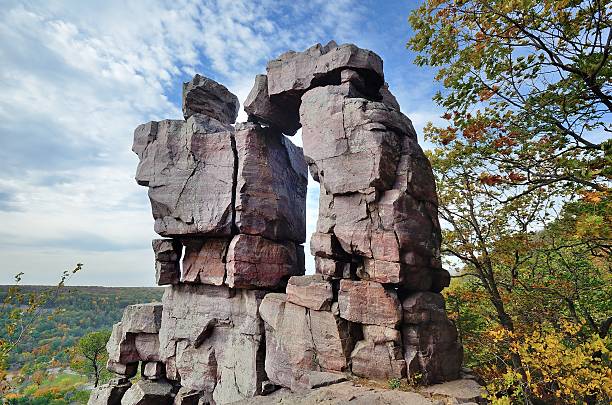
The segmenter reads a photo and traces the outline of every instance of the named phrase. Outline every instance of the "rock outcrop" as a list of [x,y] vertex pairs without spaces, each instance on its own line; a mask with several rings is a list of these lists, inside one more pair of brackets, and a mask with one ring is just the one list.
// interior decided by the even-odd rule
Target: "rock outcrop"
[[[198,75],[183,86],[183,120],[152,121],[135,129],[133,150],[140,160],[136,174],[138,184],[148,187],[155,231],[164,238],[153,240],[157,284],[167,286],[161,303],[128,306],[107,344],[109,356],[108,368],[120,378],[94,391],[90,404],[225,404],[265,395],[282,386],[298,392],[340,382],[352,375],[375,380],[402,379],[418,374],[428,384],[459,378],[462,351],[454,325],[447,317],[440,291],[449,284],[449,276],[440,263],[440,232],[435,185],[430,165],[418,144],[416,134],[384,80],[382,61],[375,53],[350,44],[338,45],[333,41],[324,46],[318,44],[301,53],[291,51],[268,63],[266,75],[258,75],[244,106],[249,122],[235,124],[239,102],[222,84]],[[316,274],[304,276],[304,244],[306,237],[307,170],[320,185],[319,217],[309,248],[315,257]],[[295,146],[285,135],[293,135],[301,126],[304,149]],[[142,380],[130,386],[140,363]]]

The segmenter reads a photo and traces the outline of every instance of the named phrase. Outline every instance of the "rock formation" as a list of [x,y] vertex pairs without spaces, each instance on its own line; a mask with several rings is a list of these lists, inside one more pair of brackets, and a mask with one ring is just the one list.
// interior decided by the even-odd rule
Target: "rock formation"
[[[381,58],[371,51],[332,42],[324,46],[316,45],[303,52],[288,52],[268,63],[266,75],[258,75],[244,106],[249,122],[235,124],[239,102],[224,86],[198,74],[183,86],[183,119],[144,123],[135,130],[133,150],[140,158],[135,181],[148,188],[156,232],[164,238],[153,240],[157,284],[167,286],[162,302],[129,306],[114,329],[107,347],[109,354],[108,368],[120,377],[95,391],[89,404],[225,404],[267,394],[280,386],[299,391],[342,381],[351,374],[371,379],[409,378],[418,375],[427,384],[459,378],[462,352],[454,325],[446,316],[441,290],[448,285],[449,275],[440,265],[440,235],[435,184],[429,163],[418,144],[414,129],[384,82]],[[308,169],[321,188],[317,232],[311,236],[310,250],[315,257],[316,275],[304,275],[305,210]],[[295,146],[285,135],[293,135],[301,126],[304,149]],[[139,364],[143,380],[130,386]]]

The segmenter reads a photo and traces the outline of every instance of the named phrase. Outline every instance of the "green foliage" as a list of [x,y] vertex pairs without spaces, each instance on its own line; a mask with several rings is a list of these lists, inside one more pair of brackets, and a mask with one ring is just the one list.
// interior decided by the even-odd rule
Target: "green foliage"
[[[20,285],[22,273],[15,275],[15,284],[8,287],[5,293],[0,296],[2,304],[0,306],[0,329],[3,333],[0,338],[0,393],[8,389],[5,379],[7,375],[5,371],[10,360],[9,356],[13,353],[20,350],[23,342],[29,338],[32,332],[43,317],[50,319],[57,313],[45,311],[47,307],[57,300],[67,280],[82,269],[82,264],[78,263],[72,271],[63,271],[60,280],[56,286],[37,291],[25,292]],[[43,346],[46,353],[47,347]]]
[[87,381],[86,377],[72,374],[62,374],[50,375],[42,372],[42,377],[30,380],[18,393],[14,392],[8,394],[4,396],[5,402],[11,405],[33,405],[86,404],[89,398],[89,391],[83,389],[83,386]]
[[393,379],[388,380],[388,385],[389,389],[395,390],[400,388],[402,383],[401,379],[397,378],[393,378]]
[[[409,17],[415,33],[407,45],[419,53],[415,63],[434,67],[443,89],[433,99],[447,111],[442,117],[449,122],[447,127],[426,126],[426,137],[435,145],[430,154],[438,188],[440,217],[444,228],[442,253],[446,267],[457,276],[446,293],[448,310],[457,324],[466,352],[466,362],[490,382],[491,396],[500,403],[576,403],[609,403],[609,391],[595,386],[610,383],[609,372],[610,327],[612,323],[611,236],[612,208],[609,196],[612,161],[612,142],[609,137],[612,114],[610,45],[612,41],[609,1],[600,2],[561,0],[427,0]],[[577,330],[570,337],[566,325]]]
[[100,382],[104,382],[110,379],[110,373],[108,373],[105,367],[108,357],[106,349],[106,345],[111,334],[111,330],[102,330],[104,331],[91,332],[80,338],[76,346],[72,349],[71,368],[79,372],[88,376],[96,388]]
[[[163,293],[163,288],[128,288],[86,287],[64,287],[63,292],[53,301],[41,306],[40,312],[53,317],[41,316],[32,326],[32,332],[7,356],[7,364],[10,370],[16,370],[25,366],[27,371],[39,368],[45,369],[55,365],[68,364],[69,360],[69,354],[67,350],[75,345],[81,337],[89,333],[109,328],[121,319],[123,309],[128,305],[143,302],[160,301]],[[21,292],[26,295],[37,294],[47,291],[49,287],[37,286],[21,286]],[[5,299],[12,287],[6,286],[0,286],[0,299]],[[0,328],[4,328],[9,319],[4,316],[0,316]]]
[[491,170],[482,177],[490,183],[507,183],[524,186],[523,192],[544,188],[575,186],[604,191],[612,174],[612,142],[609,138],[612,107],[610,92],[612,84],[611,41],[609,1],[539,0],[426,0],[409,18],[416,33],[407,45],[419,53],[415,63],[438,68],[436,78],[445,87],[434,98],[448,112],[442,116],[450,122],[447,128],[428,126],[426,133],[442,145],[457,144],[455,148],[465,150],[478,157],[483,167]]

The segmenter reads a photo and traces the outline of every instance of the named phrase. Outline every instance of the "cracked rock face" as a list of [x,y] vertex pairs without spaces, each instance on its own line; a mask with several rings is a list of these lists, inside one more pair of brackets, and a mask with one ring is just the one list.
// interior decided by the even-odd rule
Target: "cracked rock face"
[[348,366],[348,357],[353,344],[352,329],[348,323],[327,311],[316,311],[288,302],[286,294],[278,294],[272,293],[265,296],[260,307],[260,314],[265,323],[266,341],[265,371],[269,379],[275,384],[295,389],[304,388],[307,384],[309,373],[313,371],[336,372],[344,371]]
[[421,373],[425,382],[430,383],[455,379],[459,377],[463,354],[462,348],[457,339],[457,331],[454,325],[448,318],[445,311],[444,299],[439,293],[419,292],[408,296],[403,300],[402,304],[404,315],[404,322],[402,330],[404,354],[410,373]]
[[304,274],[304,258],[303,247],[292,242],[275,242],[259,236],[245,235],[237,235],[230,244],[227,257],[227,277],[226,284],[232,288],[272,288],[283,284],[291,276]]
[[145,124],[138,127],[134,134],[134,151],[140,159],[136,175],[137,182],[148,187],[153,216],[155,220],[155,231],[162,236],[173,236],[188,235],[227,236],[231,235],[233,208],[234,151],[232,147],[232,134],[229,125],[224,132],[210,132],[221,128],[222,124],[217,121],[218,127],[213,128],[199,124],[197,116],[192,116],[186,121],[167,120]]
[[[192,390],[211,392],[218,403],[226,403],[256,395],[264,378],[263,363],[263,326],[258,314],[262,293],[254,290],[232,290],[222,286],[190,285],[182,284],[166,291],[163,298],[164,310],[160,332],[161,356],[166,362],[171,359],[177,375],[167,372],[168,378],[180,380],[182,386]],[[208,322],[215,320],[213,330]]]
[[238,114],[240,104],[238,98],[233,94],[224,86],[206,77],[196,74],[192,80],[183,84],[183,115],[186,120],[194,114],[202,114],[213,118],[225,124],[234,124]]
[[306,218],[305,205],[307,182],[307,166],[303,156],[302,149],[294,145],[280,133],[270,128],[263,128],[258,125],[248,123],[238,125],[235,135],[238,158],[238,166],[236,196],[236,226],[240,233],[259,236],[278,241],[290,240],[302,244],[305,240],[306,230],[305,226]]

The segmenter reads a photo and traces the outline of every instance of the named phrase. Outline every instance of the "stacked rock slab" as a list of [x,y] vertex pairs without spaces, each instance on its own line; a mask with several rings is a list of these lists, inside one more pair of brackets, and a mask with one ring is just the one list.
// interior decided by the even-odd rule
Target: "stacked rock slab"
[[[440,231],[437,216],[437,197],[431,168],[417,141],[415,131],[384,81],[382,59],[371,51],[332,42],[300,52],[288,52],[268,63],[266,75],[258,75],[244,106],[249,122],[235,124],[239,102],[222,84],[198,75],[183,86],[183,119],[148,122],[135,129],[133,151],[140,157],[135,180],[148,189],[156,232],[164,238],[152,240],[157,284],[167,286],[161,303],[128,306],[108,342],[109,361],[107,367],[119,377],[94,391],[89,404],[225,404],[265,394],[279,386],[296,390],[319,387],[344,380],[348,374],[374,379],[404,378],[419,375],[422,382],[431,383],[458,378],[463,353],[453,324],[447,317],[440,292],[450,280],[439,261]],[[304,277],[305,207],[308,169],[320,186],[319,218],[309,246],[315,258],[316,274]],[[293,145],[285,135],[293,135],[301,126],[304,150]],[[130,383],[140,367],[141,381]]]
[[[361,377],[384,379],[419,375],[424,382],[431,383],[458,378],[462,359],[462,349],[454,326],[446,316],[441,290],[448,285],[450,277],[440,264],[440,227],[438,222],[436,189],[431,167],[419,145],[411,122],[400,110],[399,105],[384,81],[382,60],[373,52],[350,45],[339,45],[332,42],[324,46],[316,45],[303,52],[288,52],[267,64],[267,75],[259,75],[245,105],[250,121],[264,123],[289,135],[301,126],[304,151],[312,177],[320,184],[319,218],[310,245],[319,278],[290,279],[285,297],[276,295],[264,298],[261,312],[266,325],[267,352],[266,367],[270,380],[280,385],[295,387],[309,370],[332,371],[349,371]],[[327,321],[326,336],[337,336],[346,358],[330,367],[320,360],[325,356],[318,348],[313,324],[326,312],[335,320],[335,328]],[[288,338],[284,323],[298,318],[313,337],[312,342],[296,347]],[[328,288],[332,290],[330,303],[324,300]],[[423,316],[418,319],[405,313],[418,313]]]

